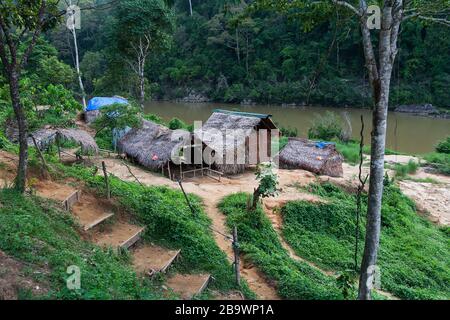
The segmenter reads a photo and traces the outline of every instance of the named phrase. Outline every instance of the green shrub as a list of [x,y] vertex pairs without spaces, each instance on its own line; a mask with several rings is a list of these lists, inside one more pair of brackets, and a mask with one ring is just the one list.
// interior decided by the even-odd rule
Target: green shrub
[[419,168],[419,164],[411,159],[412,160],[409,160],[407,164],[403,164],[397,163],[395,164],[393,169],[394,169],[396,177],[402,178],[407,176],[408,174],[412,174],[416,173],[418,168]]
[[173,118],[169,121],[168,125],[169,129],[173,130],[182,129],[186,129],[188,125],[181,120],[177,118]]
[[450,175],[450,154],[442,153],[429,153],[424,156],[424,158],[427,162],[427,164],[435,168],[439,173],[447,175]]
[[316,114],[314,119],[312,122],[312,127],[309,128],[308,133],[308,137],[311,139],[319,139],[327,141],[331,141],[333,139],[340,139],[342,135],[343,131],[342,124],[340,117],[335,114],[334,112],[330,111],[326,111],[325,115]]
[[439,142],[436,147],[436,152],[441,153],[450,154],[450,136],[449,136],[444,140]]
[[285,127],[280,127],[280,132],[283,137],[297,137],[298,135],[298,130],[297,128]]
[[[381,220],[382,224],[378,264],[381,269],[381,288],[403,299],[448,299],[450,295],[448,284],[450,280],[450,254],[448,250],[449,238],[447,234],[416,213],[414,203],[408,198],[393,184],[385,186],[383,199]],[[289,202],[282,210],[284,222],[283,234],[285,238],[297,254],[329,270],[344,270],[353,268],[353,260],[355,240],[355,213],[356,201],[355,196],[347,193],[339,188],[328,184],[310,186],[309,190],[325,198],[327,202],[318,204],[302,201]],[[358,261],[361,261],[364,239],[365,216],[363,213],[360,228],[360,247]],[[363,212],[365,212],[367,200],[364,196]]]

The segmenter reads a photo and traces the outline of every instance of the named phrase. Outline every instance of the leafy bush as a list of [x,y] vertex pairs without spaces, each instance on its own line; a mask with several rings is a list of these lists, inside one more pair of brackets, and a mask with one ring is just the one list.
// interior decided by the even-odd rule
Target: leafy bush
[[394,169],[396,177],[401,177],[399,178],[405,177],[409,174],[413,174],[416,173],[417,169],[419,168],[419,164],[411,159],[412,160],[409,160],[407,164],[403,164],[397,163],[394,165]]
[[312,127],[309,128],[308,133],[308,137],[311,139],[319,139],[329,141],[333,139],[340,139],[343,131],[342,125],[340,117],[335,114],[334,112],[330,111],[326,111],[325,115],[316,114],[314,119],[312,123]]
[[253,211],[247,211],[247,201],[250,195],[245,193],[236,193],[223,199],[218,208],[227,216],[227,224],[229,228],[237,227],[240,247],[246,258],[256,265],[263,272],[267,278],[276,282],[278,293],[282,298],[289,299],[342,299],[343,297],[337,286],[335,279],[324,275],[317,270],[305,263],[293,260],[282,246],[276,233],[267,217],[260,207]]
[[188,127],[186,123],[185,123],[181,120],[177,118],[173,118],[169,121],[168,125],[169,129],[175,130],[180,129],[186,129]]
[[280,127],[280,131],[282,136],[287,137],[297,137],[298,135],[298,130],[297,128],[285,127]]
[[424,158],[430,166],[434,167],[439,173],[447,175],[450,175],[450,154],[442,153],[429,153],[424,156]]
[[436,152],[441,153],[450,154],[450,136],[449,136],[444,140],[439,142],[436,147]]
[[[448,299],[450,295],[448,284],[450,280],[450,270],[449,266],[450,256],[448,249],[449,238],[447,234],[416,213],[414,203],[409,199],[393,184],[387,184],[384,191],[382,209],[382,225],[378,264],[381,269],[381,284],[383,289],[405,299]],[[299,255],[329,270],[345,270],[353,267],[353,260],[355,240],[355,211],[356,203],[355,196],[347,193],[335,186],[329,184],[319,185],[311,185],[308,190],[325,198],[327,202],[318,204],[302,201],[289,202],[282,210],[284,221],[283,235],[288,242]],[[365,219],[363,215],[360,227],[360,243],[363,243]],[[363,202],[363,213],[366,209],[367,197]],[[362,249],[360,247],[358,260],[361,261]]]

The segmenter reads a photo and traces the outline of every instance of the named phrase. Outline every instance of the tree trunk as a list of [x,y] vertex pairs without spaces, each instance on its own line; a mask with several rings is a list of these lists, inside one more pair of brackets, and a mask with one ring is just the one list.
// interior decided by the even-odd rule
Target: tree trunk
[[18,125],[19,131],[19,160],[16,179],[15,180],[15,186],[18,191],[22,193],[25,191],[26,181],[27,168],[28,152],[28,147],[27,140],[28,132],[26,118],[25,113],[22,106],[20,101],[19,84],[19,76],[16,70],[12,70],[10,74],[10,92],[13,109],[15,114]]
[[371,156],[369,190],[365,244],[363,257],[361,267],[358,296],[358,299],[365,300],[370,300],[376,268],[381,226],[381,211],[383,191],[385,145],[390,84],[393,65],[397,51],[397,44],[398,30],[401,19],[401,10],[394,15],[391,2],[386,2],[382,14],[382,27],[380,32],[379,49],[379,69],[377,69],[372,49],[371,48],[370,35],[367,28],[363,26],[363,36],[365,47],[366,61],[368,69],[375,103],[372,118],[373,126],[371,138]]
[[257,188],[255,188],[253,193],[252,204],[252,208],[251,208],[252,210],[256,210],[258,202],[259,202],[260,195],[260,191],[259,187]]
[[189,0],[189,2],[190,16],[194,15],[193,14],[192,3],[192,0]]
[[139,90],[140,88],[139,96],[140,106],[142,110],[144,110],[145,94],[145,85],[144,68],[145,62],[143,61],[141,61],[142,64],[140,65],[139,70]]

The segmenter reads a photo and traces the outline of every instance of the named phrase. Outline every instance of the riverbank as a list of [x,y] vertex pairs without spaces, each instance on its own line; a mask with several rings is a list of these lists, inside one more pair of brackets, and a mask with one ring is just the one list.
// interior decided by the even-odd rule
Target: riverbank
[[[296,130],[299,137],[307,137],[308,131],[317,115],[323,115],[329,110],[340,116],[346,129],[350,129],[352,139],[359,140],[359,134],[361,127],[360,117],[363,116],[365,124],[364,137],[367,145],[370,141],[371,123],[371,110],[358,108],[340,108],[313,106],[297,106],[287,105],[283,106],[226,104],[210,102],[204,103],[191,103],[167,101],[148,101],[145,105],[145,112],[155,114],[159,116],[168,123],[174,117],[182,120],[190,125],[195,121],[206,121],[215,109],[224,109],[258,113],[271,114],[274,122],[280,127]],[[416,116],[404,113],[389,112],[387,135],[387,148],[398,152],[415,155],[428,153],[434,151],[434,145],[439,141],[450,135],[450,128],[448,120],[429,117]]]

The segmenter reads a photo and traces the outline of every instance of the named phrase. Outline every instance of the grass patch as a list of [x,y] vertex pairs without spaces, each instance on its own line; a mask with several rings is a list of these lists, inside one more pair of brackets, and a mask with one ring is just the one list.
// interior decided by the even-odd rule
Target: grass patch
[[[381,269],[381,279],[382,289],[392,293],[401,298],[408,299],[449,299],[450,268],[449,235],[446,229],[436,227],[430,222],[416,213],[413,202],[408,198],[394,185],[385,186],[382,209],[382,228],[378,263]],[[310,187],[310,191],[327,199],[327,203],[315,204],[303,201],[289,202],[282,210],[284,221],[283,233],[286,240],[299,255],[329,270],[344,270],[352,268],[353,264],[355,223],[355,197],[330,184],[319,185],[315,184]],[[361,235],[360,243],[364,243],[364,228],[360,227]],[[365,227],[365,219],[363,215],[361,225]],[[361,259],[363,249],[361,245],[360,254]],[[363,212],[367,209],[364,205]]]
[[434,168],[440,173],[446,175],[450,175],[450,154],[433,152],[435,153],[430,153],[425,155],[424,158],[429,166],[433,167]]
[[269,279],[274,280],[277,284],[278,293],[282,298],[289,299],[343,299],[343,296],[334,278],[326,276],[317,270],[302,262],[298,262],[290,258],[288,254],[279,241],[278,236],[262,209],[258,207],[254,212],[248,212],[246,206],[248,194],[244,193],[237,193],[227,197],[220,203],[219,208],[227,217],[227,224],[230,228],[236,225],[238,229],[239,242],[241,251],[245,254],[246,258],[256,265]]
[[[77,231],[77,227],[71,215],[63,211],[54,208],[51,202],[32,196],[25,196],[8,189],[1,189],[0,194],[0,248],[10,255],[28,264],[29,267],[50,268],[51,273],[42,275],[40,280],[50,284],[51,290],[45,298],[56,299],[155,299],[161,297],[150,283],[143,283],[138,279],[126,257],[118,254],[111,250],[106,251],[81,239]],[[69,275],[65,272],[70,265],[77,265],[81,271],[81,289],[75,291],[67,289],[66,280]]]
[[398,178],[405,178],[407,175],[416,173],[420,165],[416,162],[414,160],[410,159],[407,164],[403,164],[397,163],[393,165],[393,169],[395,172],[395,176]]

